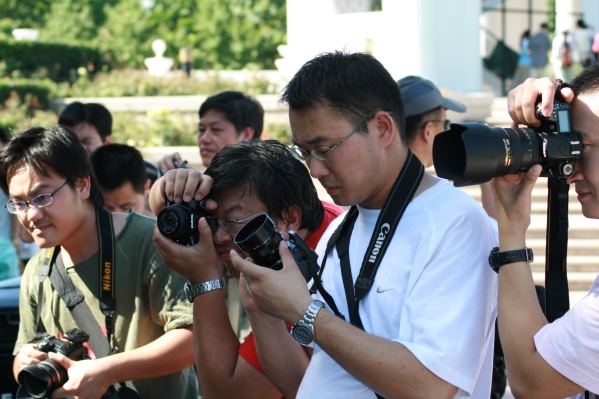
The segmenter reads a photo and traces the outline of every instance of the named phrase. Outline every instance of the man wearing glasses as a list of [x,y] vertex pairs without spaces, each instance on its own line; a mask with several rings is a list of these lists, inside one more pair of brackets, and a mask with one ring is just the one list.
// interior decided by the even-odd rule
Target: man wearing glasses
[[[152,241],[153,220],[134,213],[111,213],[102,210],[103,200],[86,152],[75,134],[59,125],[50,129],[35,126],[15,136],[0,152],[0,186],[8,195],[6,210],[17,215],[20,222],[43,250],[30,260],[22,277],[20,293],[20,326],[14,353],[13,371],[16,378],[24,367],[37,363],[49,357],[68,370],[68,381],[52,392],[52,397],[100,398],[113,384],[131,380],[142,398],[197,398],[198,388],[192,365],[193,336],[191,331],[192,311],[181,292],[186,281],[166,267],[158,255]],[[92,345],[91,349],[104,347],[111,355],[90,352],[91,360],[73,361],[62,355],[39,351],[32,341],[38,333],[44,332],[60,338],[72,328],[80,327],[79,320],[85,320],[98,331],[97,342],[108,345]],[[82,294],[89,311],[87,317],[75,319],[56,283],[56,277],[74,286]],[[115,303],[113,312],[108,317],[100,307],[106,268],[105,255],[111,259],[108,280],[114,275],[112,299]],[[97,227],[97,218],[108,221],[110,228],[106,230]],[[108,251],[100,242],[100,236],[109,243],[114,236],[114,243]],[[39,274],[42,265],[49,270],[41,283]]]
[[[239,273],[230,263],[231,252],[239,251],[233,240],[238,231],[256,216],[268,214],[275,223],[278,231],[285,234],[292,229],[313,249],[331,221],[341,214],[341,208],[320,201],[307,169],[286,146],[276,141],[253,140],[228,146],[215,155],[204,175],[192,169],[176,169],[170,171],[153,185],[150,195],[151,207],[156,214],[164,207],[164,195],[176,203],[207,197],[206,206],[210,215],[199,220],[200,239],[198,244],[188,247],[176,243],[165,237],[156,228],[154,239],[160,254],[168,266],[189,280],[187,291],[188,298],[194,305],[194,325],[196,364],[202,390],[207,398],[234,398],[255,399],[294,397],[296,392],[286,389],[290,385],[297,388],[297,383],[274,385],[266,375],[257,353],[252,332],[241,345],[227,314],[224,274],[218,264],[223,262],[231,275],[239,278]],[[310,358],[300,345],[295,343],[283,357],[291,360],[284,367],[304,370]],[[264,314],[260,314],[265,320],[265,328],[278,332],[277,338],[292,342],[285,324]],[[244,304],[248,313],[253,305],[244,298]],[[263,345],[278,347],[276,340]]]
[[[496,233],[481,207],[464,192],[425,172],[423,166],[408,148],[405,133],[404,106],[398,85],[378,60],[368,54],[336,52],[320,55],[304,64],[284,89],[282,98],[288,105],[294,147],[337,205],[352,206],[348,212],[331,223],[317,246],[323,289],[311,294],[284,242],[279,248],[284,268],[275,271],[255,264],[232,252],[231,261],[244,277],[242,281],[254,306],[248,308],[261,362],[279,373],[266,373],[275,381],[298,381],[297,398],[465,398],[485,398],[490,396],[494,325],[496,310],[497,278],[488,269],[488,252],[497,243]],[[315,348],[305,373],[297,376],[298,369],[285,366],[292,361],[282,355],[291,353],[286,346],[291,340],[281,340],[273,329],[264,328],[263,317],[253,317],[256,305],[265,313],[293,325],[291,330],[294,340]],[[266,347],[261,343],[276,341],[279,358]]]

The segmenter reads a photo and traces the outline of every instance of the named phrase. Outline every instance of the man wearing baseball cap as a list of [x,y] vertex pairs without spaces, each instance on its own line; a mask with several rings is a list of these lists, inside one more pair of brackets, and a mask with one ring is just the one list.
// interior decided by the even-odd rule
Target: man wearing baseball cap
[[458,101],[443,97],[438,88],[430,81],[418,76],[406,76],[397,82],[399,86],[404,103],[406,122],[406,131],[408,146],[427,168],[433,165],[432,149],[434,138],[438,133],[448,129],[450,121],[446,118],[446,109],[462,113],[466,111],[466,106]]

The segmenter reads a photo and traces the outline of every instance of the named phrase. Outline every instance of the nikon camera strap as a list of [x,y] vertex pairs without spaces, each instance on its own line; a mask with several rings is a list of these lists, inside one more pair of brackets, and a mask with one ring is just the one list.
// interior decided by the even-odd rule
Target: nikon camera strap
[[100,308],[105,317],[107,336],[105,337],[86,303],[83,295],[72,282],[58,255],[61,247],[56,247],[48,249],[38,273],[39,283],[36,329],[39,333],[39,325],[41,318],[41,311],[43,304],[43,282],[49,275],[52,284],[60,295],[76,322],[79,328],[85,331],[90,336],[89,343],[94,353],[98,358],[107,356],[111,354],[110,343],[113,327],[113,314],[116,307],[116,302],[114,296],[115,277],[114,250],[114,234],[110,212],[102,208],[98,208],[96,214],[98,232],[100,247],[100,266],[99,270],[100,278]]
[[[341,270],[351,324],[363,330],[363,325],[359,315],[359,303],[369,292],[374,282],[375,276],[391,240],[401,219],[408,205],[411,201],[424,175],[424,166],[409,149],[406,161],[385,202],[377,220],[372,236],[363,260],[359,275],[354,285],[351,273],[351,266],[349,260],[349,244],[352,230],[359,213],[356,206],[351,207],[344,220],[335,231],[327,244],[320,273],[322,275],[326,260],[335,245],[341,264]],[[378,399],[384,398],[375,392]]]

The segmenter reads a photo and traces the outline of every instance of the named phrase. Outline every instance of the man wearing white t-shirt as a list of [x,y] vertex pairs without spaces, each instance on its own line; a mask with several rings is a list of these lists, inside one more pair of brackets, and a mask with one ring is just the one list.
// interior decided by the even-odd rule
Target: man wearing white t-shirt
[[[542,312],[536,297],[531,271],[525,261],[507,263],[499,268],[499,331],[506,360],[509,384],[516,397],[549,399],[573,396],[577,398],[596,397],[592,394],[585,395],[584,391],[599,392],[599,276],[595,281],[587,295],[560,318],[549,324]],[[567,178],[567,183],[574,184],[583,213],[587,218],[599,219],[599,130],[599,64],[595,63],[588,67],[571,82],[571,88],[561,88],[561,94],[570,105],[573,130],[582,136],[584,149],[572,175]],[[526,248],[525,235],[530,221],[531,195],[532,189],[542,169],[537,164],[525,174],[494,178],[500,242],[499,252],[504,253],[508,251],[522,252]],[[540,122],[535,115],[535,104],[539,95],[544,116],[551,113],[557,84],[549,79],[530,80],[511,91],[508,98],[508,107],[515,126],[519,123],[537,127]]]
[[[288,103],[295,151],[337,204],[352,207],[330,225],[317,246],[322,285],[311,295],[285,243],[279,246],[284,268],[275,271],[244,260],[231,252],[232,261],[243,274],[244,300],[256,339],[258,353],[265,369],[276,370],[278,375],[268,374],[277,385],[298,386],[296,398],[445,398],[488,398],[490,394],[494,325],[496,310],[496,277],[487,264],[488,251],[496,244],[496,234],[483,209],[466,193],[423,171],[423,166],[407,147],[403,103],[398,86],[379,61],[367,54],[334,52],[320,55],[305,64],[284,89],[282,100]],[[305,373],[292,375],[285,356],[286,345],[295,340],[314,349]],[[266,338],[273,330],[264,329],[255,305],[263,312],[292,324],[291,336]],[[359,271],[377,265],[376,273],[365,275]],[[329,239],[337,236],[336,244],[327,250]],[[346,300],[346,293],[350,293],[361,301]],[[260,345],[277,339],[278,346]],[[333,234],[344,219],[340,234]]]

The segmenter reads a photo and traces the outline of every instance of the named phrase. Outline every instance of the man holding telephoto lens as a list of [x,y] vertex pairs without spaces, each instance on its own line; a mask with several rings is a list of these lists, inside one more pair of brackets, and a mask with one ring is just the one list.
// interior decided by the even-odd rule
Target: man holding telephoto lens
[[[570,396],[578,398],[593,398],[597,396],[582,391],[599,392],[599,276],[594,282],[588,294],[560,318],[549,324],[539,305],[535,292],[531,271],[525,260],[506,264],[499,269],[499,330],[506,361],[510,386],[516,397],[564,398]],[[570,83],[571,88],[563,88],[560,95],[570,104],[573,131],[581,135],[584,147],[580,158],[575,164],[573,173],[567,177],[567,182],[574,185],[584,216],[599,220],[599,62],[589,66]],[[493,178],[498,216],[500,245],[499,250],[502,254],[509,251],[522,252],[526,247],[525,235],[530,222],[531,200],[532,189],[543,168],[536,164],[524,174]],[[551,113],[558,84],[547,78],[534,80],[530,79],[510,92],[508,98],[508,108],[514,127],[518,125],[539,126],[540,122],[536,115],[536,105],[539,100],[545,117]]]
[[[168,172],[151,188],[150,203],[161,224],[160,210],[164,208],[164,195],[176,204],[189,203],[192,199],[198,201],[206,198],[207,217],[199,218],[199,240],[186,241],[197,243],[189,246],[179,244],[161,234],[158,227],[155,232],[154,240],[161,256],[167,265],[187,279],[186,296],[194,305],[194,326],[196,365],[202,390],[207,398],[238,397],[248,399],[295,397],[295,392],[288,387],[297,387],[299,382],[273,384],[267,376],[277,375],[279,370],[259,361],[252,332],[241,345],[227,314],[224,277],[220,263],[224,263],[233,276],[239,277],[239,272],[231,265],[230,254],[238,249],[233,240],[239,230],[256,220],[267,220],[265,215],[269,216],[283,235],[292,230],[313,249],[331,221],[342,212],[340,207],[320,201],[307,169],[286,146],[278,142],[253,140],[228,146],[215,155],[204,175],[192,169],[176,169]],[[280,347],[278,340],[289,342],[289,352],[282,355],[286,368],[299,370],[300,378],[309,360],[307,352],[289,336],[287,327],[283,322],[263,314],[242,294],[249,317],[261,318],[263,327],[268,329],[277,340],[258,343],[263,350]],[[278,248],[275,244],[274,253],[278,255]]]

